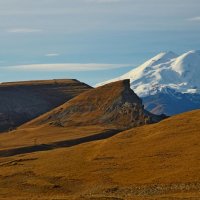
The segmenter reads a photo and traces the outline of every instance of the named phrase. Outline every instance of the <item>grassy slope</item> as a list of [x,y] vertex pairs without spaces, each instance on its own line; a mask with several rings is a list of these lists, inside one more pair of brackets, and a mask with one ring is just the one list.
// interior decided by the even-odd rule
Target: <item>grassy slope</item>
[[[79,138],[96,134],[110,130],[123,130],[129,127],[137,126],[146,123],[142,108],[141,100],[136,96],[130,88],[129,81],[121,81],[103,86],[95,89],[91,89],[70,100],[64,104],[58,107],[23,125],[16,130],[0,135],[0,150],[34,145],[47,144],[54,142]],[[123,98],[128,98],[133,104],[128,106],[124,103]],[[61,121],[63,125],[62,127],[57,123]]]
[[18,195],[20,199],[25,198],[29,199],[33,197],[37,199],[100,199],[183,199],[200,198],[200,161],[199,157],[200,147],[200,110],[178,115],[153,125],[148,125],[123,132],[115,136],[105,140],[87,143],[68,148],[62,148],[45,152],[41,152],[5,158],[0,158],[0,192],[2,199],[17,199]]
[[[134,121],[138,121],[138,123],[145,120],[139,115],[140,105],[142,111],[142,103],[138,96],[130,89],[130,85],[129,80],[124,80],[102,86],[88,91],[83,93],[67,102],[61,106],[45,114],[26,124],[22,127],[32,127],[37,126],[43,124],[56,123],[61,122],[63,126],[69,126],[73,125],[77,126],[94,125],[98,124],[105,125],[114,125],[115,127],[119,126],[121,128],[127,127],[127,124],[132,123],[133,119],[132,120],[130,116],[134,114],[138,118]],[[135,113],[132,113],[130,109],[128,114],[125,106],[127,106],[124,101],[130,101],[133,105],[130,106],[134,107],[134,104],[138,104],[138,108],[135,108]]]

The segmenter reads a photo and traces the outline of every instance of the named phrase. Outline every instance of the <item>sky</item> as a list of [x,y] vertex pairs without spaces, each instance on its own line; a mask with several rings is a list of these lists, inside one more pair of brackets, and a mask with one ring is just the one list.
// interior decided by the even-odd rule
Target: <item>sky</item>
[[0,82],[27,80],[71,78],[75,78],[92,85],[121,75],[136,67],[157,54],[164,51],[173,51],[179,54],[192,50],[200,49],[200,0],[5,0],[0,0]]

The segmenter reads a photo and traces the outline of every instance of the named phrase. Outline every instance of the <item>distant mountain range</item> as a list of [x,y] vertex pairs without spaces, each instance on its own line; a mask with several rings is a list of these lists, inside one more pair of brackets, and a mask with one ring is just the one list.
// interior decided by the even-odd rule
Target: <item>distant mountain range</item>
[[144,102],[145,108],[155,114],[159,114],[163,113],[168,115],[172,115],[184,112],[191,110],[200,108],[200,51],[190,51],[181,55],[178,55],[171,51],[169,52],[163,52],[157,55],[143,64],[135,68],[129,72],[119,77],[96,85],[97,86],[103,85],[112,82],[125,79],[131,79],[131,88],[142,98]]

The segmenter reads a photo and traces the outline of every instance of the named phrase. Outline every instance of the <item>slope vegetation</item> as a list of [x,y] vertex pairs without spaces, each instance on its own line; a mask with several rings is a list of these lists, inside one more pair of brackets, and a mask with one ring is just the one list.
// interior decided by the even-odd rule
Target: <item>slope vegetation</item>
[[30,154],[10,157],[0,157],[0,193],[2,199],[83,199],[94,200],[110,199],[114,200],[131,199],[170,199],[200,199],[200,162],[199,157],[200,145],[200,110],[189,112],[169,118],[159,123],[135,128],[120,133],[108,139],[82,144],[68,148],[62,148],[44,152],[38,152]]
[[61,106],[26,124],[24,127],[29,127],[48,124],[48,125],[65,127],[70,126],[75,126],[96,125],[96,124],[113,126],[119,129],[125,129],[142,125],[149,123],[154,120],[150,118],[150,116],[145,111],[143,107],[141,99],[130,89],[130,80],[124,80],[113,83],[88,91],[69,101]]
[[12,155],[41,150],[47,150],[80,143],[81,141],[85,142],[109,137],[121,131],[162,120],[165,116],[156,116],[144,110],[141,99],[130,89],[129,79],[113,83],[94,89],[85,92],[67,102],[66,103],[23,125],[16,130],[0,135],[1,149],[6,151],[0,152],[0,155]]

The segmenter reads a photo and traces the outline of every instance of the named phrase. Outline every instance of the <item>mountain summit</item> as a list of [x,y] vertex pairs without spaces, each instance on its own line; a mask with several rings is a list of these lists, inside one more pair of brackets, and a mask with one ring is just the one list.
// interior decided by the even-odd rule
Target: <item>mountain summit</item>
[[114,79],[105,82],[97,85],[102,85],[109,82],[126,79],[131,79],[131,88],[141,97],[149,96],[156,93],[164,88],[172,88],[178,92],[189,93],[195,93],[200,91],[200,81],[199,77],[200,73],[200,51],[191,51],[179,56],[172,52],[163,52],[157,55],[143,64],[134,69],[126,74]]
[[[193,50],[188,52],[181,55],[180,56],[172,52],[163,52],[157,55],[143,64],[135,68],[129,72],[117,78],[98,84],[97,86],[106,84],[107,83],[119,80],[127,79],[131,79],[131,87],[135,92],[136,94],[145,99],[150,96],[156,95],[160,93],[169,94],[176,98],[176,101],[180,101],[180,95],[186,104],[191,104],[190,108],[184,109],[185,105],[180,105],[184,108],[178,110],[180,111],[168,112],[165,108],[164,110],[167,115],[177,114],[178,113],[187,111],[195,108],[199,108],[200,104],[196,103],[197,97],[195,96],[195,105],[193,105],[193,101],[189,101],[194,98],[192,97],[194,94],[199,96],[200,99],[200,51]],[[163,109],[156,113],[154,114],[159,114],[163,112]],[[173,105],[173,99],[171,99],[171,105]],[[185,100],[185,96],[183,95],[187,95],[187,99]],[[153,111],[150,109],[151,113]],[[183,94],[182,96],[179,94]]]

